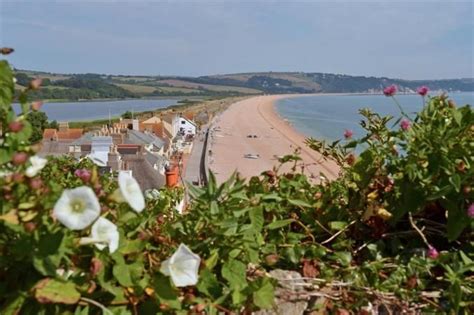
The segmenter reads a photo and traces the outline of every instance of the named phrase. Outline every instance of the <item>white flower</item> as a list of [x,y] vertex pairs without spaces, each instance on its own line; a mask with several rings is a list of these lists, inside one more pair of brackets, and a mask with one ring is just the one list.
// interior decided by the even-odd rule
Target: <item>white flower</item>
[[31,165],[26,170],[26,174],[28,177],[32,177],[36,176],[38,172],[42,170],[47,163],[47,159],[45,159],[35,155],[35,156],[30,157],[29,162],[30,160]]
[[196,285],[198,281],[198,271],[200,263],[200,257],[192,252],[186,245],[180,244],[178,250],[168,259],[163,262],[160,271],[164,274],[171,277],[173,282],[176,287],[183,287],[192,285]]
[[91,231],[91,236],[80,239],[80,245],[93,243],[100,250],[101,250],[108,246],[109,248],[109,252],[112,253],[116,251],[118,247],[119,243],[119,234],[116,225],[107,219],[100,216],[92,226]]
[[129,174],[125,172],[120,172],[118,177],[119,189],[122,198],[129,204],[131,208],[137,212],[141,212],[145,207],[145,200],[143,194],[137,181]]
[[69,190],[69,189],[64,190],[61,196],[55,204],[53,211],[54,216],[63,224],[70,229],[75,230],[80,230],[87,227],[98,218],[100,211],[100,206],[97,198],[93,191],[90,187],[84,186]]

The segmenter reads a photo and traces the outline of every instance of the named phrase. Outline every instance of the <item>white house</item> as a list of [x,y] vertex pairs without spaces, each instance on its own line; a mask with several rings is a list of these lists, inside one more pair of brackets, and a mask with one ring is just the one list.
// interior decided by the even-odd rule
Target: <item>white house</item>
[[195,135],[197,131],[197,127],[195,123],[190,120],[189,120],[184,117],[179,117],[178,122],[178,132],[184,136],[192,135],[194,136]]

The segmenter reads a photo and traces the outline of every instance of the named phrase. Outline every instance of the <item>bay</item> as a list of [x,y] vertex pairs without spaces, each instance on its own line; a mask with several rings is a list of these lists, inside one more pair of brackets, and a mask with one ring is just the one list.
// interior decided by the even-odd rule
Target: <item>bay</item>
[[[172,105],[176,105],[180,99],[178,98],[174,98],[172,99],[135,99],[127,100],[105,101],[92,101],[70,102],[60,102],[44,103],[41,110],[47,114],[49,120],[64,121],[82,121],[102,119],[107,119],[109,116],[109,111],[111,117],[115,117],[119,116],[127,111],[139,112],[165,108]],[[14,104],[13,106],[16,113],[21,111],[19,104]]]
[[[364,108],[369,108],[373,111],[383,115],[391,115],[397,118],[401,116],[398,108],[392,98],[381,95],[324,95],[312,95],[287,98],[279,100],[275,105],[276,110],[280,116],[288,121],[298,131],[307,136],[332,141],[343,138],[344,129],[351,129],[354,133],[355,137],[359,137],[366,134],[359,124],[363,117],[359,113],[359,109]],[[412,113],[422,110],[423,102],[422,97],[418,95],[397,95],[396,98],[406,113]],[[474,103],[474,93],[470,92],[448,94],[450,98],[459,106]]]

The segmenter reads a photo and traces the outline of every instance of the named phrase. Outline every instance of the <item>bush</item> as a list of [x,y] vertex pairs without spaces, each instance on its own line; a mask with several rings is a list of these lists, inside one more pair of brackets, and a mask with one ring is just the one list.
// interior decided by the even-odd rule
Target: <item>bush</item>
[[[34,155],[38,148],[28,142],[32,129],[26,118],[30,109],[26,92],[20,96],[23,112],[16,117],[11,107],[14,90],[11,71],[7,62],[0,61],[0,115],[2,129],[0,145],[0,184],[2,188],[0,226],[0,313],[6,314],[97,314],[100,308],[104,314],[124,314],[249,312],[273,307],[277,280],[267,274],[273,269],[296,270],[307,279],[303,297],[300,291],[286,293],[310,300],[311,309],[337,313],[377,310],[404,312],[472,313],[474,296],[473,204],[474,114],[469,106],[457,107],[444,96],[430,98],[420,114],[395,121],[389,129],[392,119],[363,110],[363,126],[368,132],[362,139],[352,140],[350,132],[345,133],[348,139],[328,144],[312,139],[308,139],[309,146],[339,163],[341,170],[338,180],[313,183],[302,173],[280,173],[278,168],[244,181],[237,174],[219,186],[211,173],[207,187],[190,187],[191,202],[184,214],[178,214],[177,205],[183,198],[183,190],[177,189],[147,192],[146,206],[132,178],[115,179],[115,174],[100,175],[98,168],[89,160],[76,161],[68,157],[50,158],[47,162]],[[82,215],[84,207],[94,212],[94,217],[75,221],[70,218]],[[280,159],[281,163],[300,163],[298,155],[289,155]],[[198,261],[200,257],[197,285],[193,283]],[[357,146],[364,147],[357,157],[353,152]],[[176,270],[187,270],[185,275],[178,274]],[[64,216],[65,208],[72,210]]]

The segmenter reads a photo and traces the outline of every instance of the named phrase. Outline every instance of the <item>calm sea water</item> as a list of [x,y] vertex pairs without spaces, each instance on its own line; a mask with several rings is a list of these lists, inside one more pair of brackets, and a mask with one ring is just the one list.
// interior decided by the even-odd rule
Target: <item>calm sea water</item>
[[[119,116],[127,111],[139,112],[163,108],[176,104],[180,99],[164,99],[146,100],[139,99],[135,100],[106,101],[78,102],[54,103],[44,103],[41,110],[45,112],[50,120],[65,121],[82,121],[109,118],[109,112],[112,117]],[[19,104],[14,104],[14,109],[18,114],[21,110]]]
[[[276,109],[281,116],[286,119],[300,132],[306,135],[320,139],[335,140],[343,138],[343,133],[345,129],[353,130],[356,137],[365,134],[359,124],[363,117],[357,112],[361,108],[369,108],[378,113],[384,115],[391,115],[398,118],[400,115],[399,109],[391,98],[380,95],[321,95],[319,96],[306,96],[283,99],[276,103]],[[419,111],[422,107],[422,98],[417,95],[397,95],[397,99],[406,113],[411,113]],[[474,93],[453,93],[448,96],[454,100],[457,105],[474,104]]]

